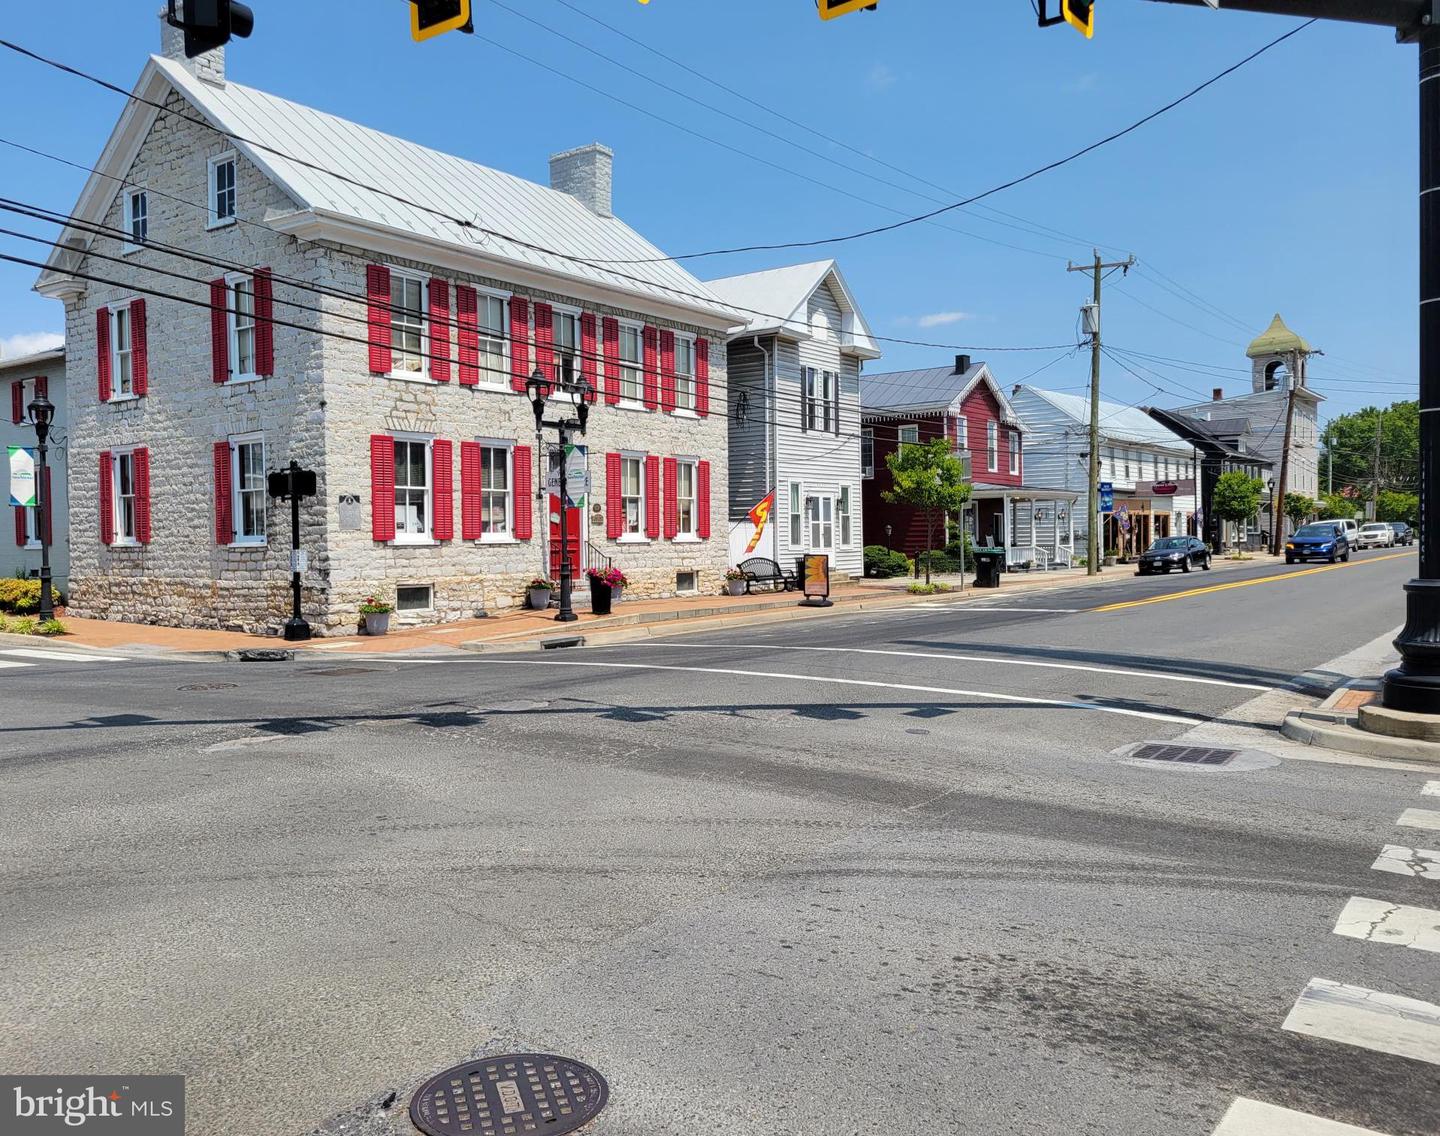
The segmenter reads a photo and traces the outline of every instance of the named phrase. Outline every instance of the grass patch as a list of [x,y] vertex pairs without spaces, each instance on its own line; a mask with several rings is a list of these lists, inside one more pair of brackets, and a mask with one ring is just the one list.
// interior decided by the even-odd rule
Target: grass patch
[[949,583],[933,582],[929,584],[913,583],[907,587],[907,593],[915,595],[928,595],[948,593],[954,590]]

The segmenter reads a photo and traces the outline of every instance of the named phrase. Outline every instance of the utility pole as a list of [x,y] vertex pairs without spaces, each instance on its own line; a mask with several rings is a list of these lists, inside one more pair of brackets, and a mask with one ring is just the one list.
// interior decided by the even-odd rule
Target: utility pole
[[1380,470],[1383,418],[1384,411],[1382,407],[1377,412],[1377,422],[1372,473],[1371,515],[1368,519],[1372,521],[1378,520],[1378,498],[1380,482]]
[[1282,550],[1285,513],[1284,504],[1288,485],[1289,465],[1292,437],[1293,417],[1296,389],[1300,381],[1300,356],[1297,350],[1292,352],[1291,371],[1287,376],[1288,386],[1284,431],[1277,493],[1272,510],[1272,555],[1278,556]]
[[1136,263],[1133,255],[1122,262],[1104,263],[1097,248],[1092,265],[1067,264],[1067,272],[1085,272],[1093,274],[1093,317],[1090,330],[1091,343],[1090,411],[1089,434],[1087,551],[1087,575],[1093,576],[1099,573],[1099,495],[1100,473],[1100,382],[1101,348],[1100,319],[1102,288],[1102,272],[1107,269],[1119,269],[1126,273]]

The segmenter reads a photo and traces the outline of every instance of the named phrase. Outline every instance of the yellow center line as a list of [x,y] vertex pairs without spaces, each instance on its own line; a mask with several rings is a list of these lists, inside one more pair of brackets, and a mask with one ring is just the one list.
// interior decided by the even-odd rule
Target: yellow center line
[[1356,568],[1379,562],[1414,555],[1407,552],[1390,554],[1347,563],[1339,563],[1245,580],[1192,589],[1139,600],[1115,603],[1088,609],[1093,612],[1106,612],[1165,602],[1237,588],[1290,580],[1314,574],[1348,568]]

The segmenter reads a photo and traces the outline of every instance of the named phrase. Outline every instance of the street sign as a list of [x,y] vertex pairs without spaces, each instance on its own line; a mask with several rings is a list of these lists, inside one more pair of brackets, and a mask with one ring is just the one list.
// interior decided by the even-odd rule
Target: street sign
[[35,451],[19,446],[8,446],[10,478],[10,505],[17,507],[32,507],[37,505],[36,492],[35,459]]
[[807,553],[801,559],[803,594],[805,598],[801,603],[811,606],[832,606],[830,599],[830,569],[828,554]]
[[305,573],[308,569],[308,550],[302,549],[292,549],[290,555],[290,569],[292,573]]
[[1109,482],[1099,482],[1099,487],[1100,511],[1107,512],[1112,510],[1114,505],[1113,496],[1113,483]]

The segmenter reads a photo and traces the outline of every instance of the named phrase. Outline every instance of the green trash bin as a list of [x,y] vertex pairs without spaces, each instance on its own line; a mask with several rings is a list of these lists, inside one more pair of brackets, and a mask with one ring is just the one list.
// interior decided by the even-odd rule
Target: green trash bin
[[978,588],[998,588],[1000,584],[1000,576],[1005,560],[1004,548],[976,547],[972,553],[976,567],[976,577],[973,585]]

